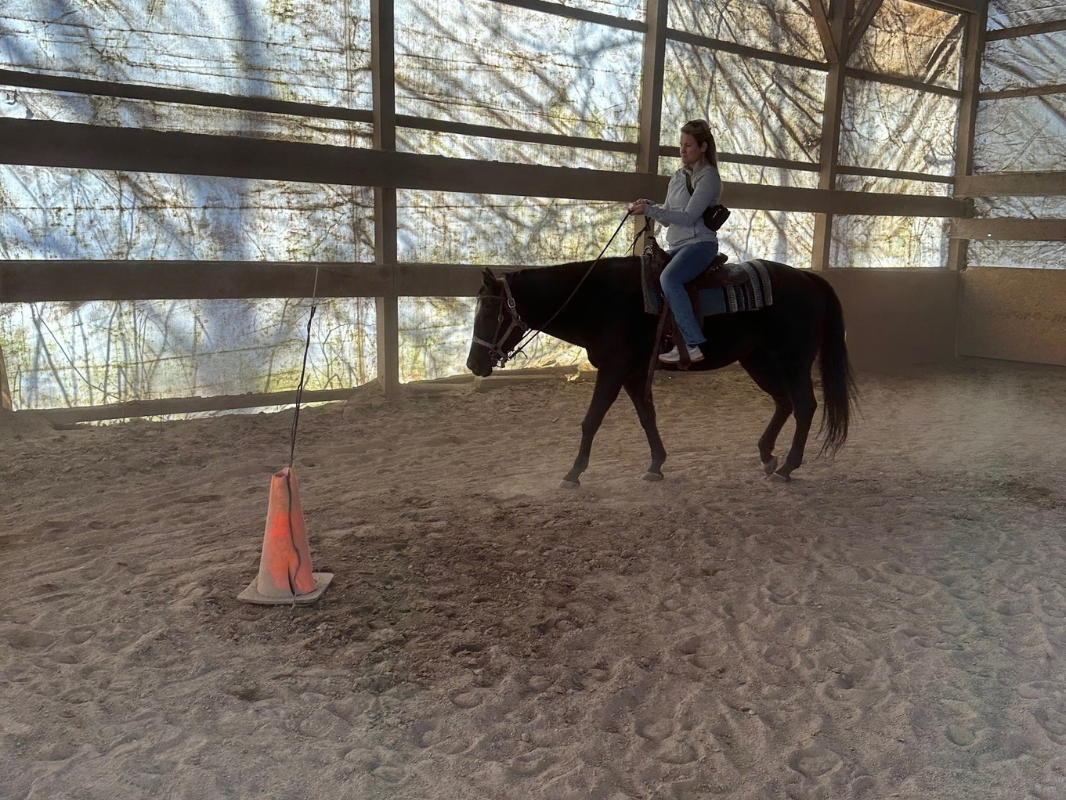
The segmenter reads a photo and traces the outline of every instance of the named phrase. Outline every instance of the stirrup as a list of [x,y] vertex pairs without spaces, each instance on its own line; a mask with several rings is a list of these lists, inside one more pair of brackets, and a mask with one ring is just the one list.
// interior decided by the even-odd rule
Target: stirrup
[[[659,354],[658,359],[664,363],[671,364],[675,364],[680,362],[680,354],[676,345],[669,351]],[[692,363],[696,363],[704,359],[704,355],[698,346],[688,346],[688,351],[689,359]]]

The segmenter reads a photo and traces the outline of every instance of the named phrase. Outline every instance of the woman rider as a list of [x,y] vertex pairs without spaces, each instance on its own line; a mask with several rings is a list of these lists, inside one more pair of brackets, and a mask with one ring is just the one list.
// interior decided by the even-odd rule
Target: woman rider
[[[669,183],[665,201],[661,206],[642,198],[629,205],[630,214],[642,215],[667,226],[666,245],[672,257],[661,275],[660,283],[687,346],[690,360],[695,363],[704,359],[700,346],[706,339],[696,319],[684,285],[707,268],[718,252],[717,234],[703,223],[704,210],[719,203],[722,185],[717,166],[715,142],[707,121],[699,119],[687,122],[680,130],[680,155],[683,167],[675,172]],[[671,351],[658,355],[664,363],[677,363],[681,359],[676,345]]]

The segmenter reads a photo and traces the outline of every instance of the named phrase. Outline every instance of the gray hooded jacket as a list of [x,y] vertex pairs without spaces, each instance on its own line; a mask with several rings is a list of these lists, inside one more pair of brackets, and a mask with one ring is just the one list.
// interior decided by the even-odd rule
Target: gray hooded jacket
[[686,245],[698,242],[717,242],[716,233],[705,226],[702,217],[704,210],[720,202],[722,183],[717,167],[706,161],[696,171],[688,173],[693,185],[693,193],[689,193],[686,178],[686,169],[678,169],[669,182],[666,198],[663,204],[647,204],[644,215],[655,221],[667,226],[666,249],[672,252]]

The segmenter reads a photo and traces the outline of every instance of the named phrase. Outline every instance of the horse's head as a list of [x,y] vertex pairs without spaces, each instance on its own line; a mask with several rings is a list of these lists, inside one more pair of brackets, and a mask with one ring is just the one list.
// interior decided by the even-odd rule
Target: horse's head
[[513,297],[506,279],[497,278],[488,268],[483,271],[483,284],[477,295],[473,335],[467,366],[475,376],[486,377],[490,375],[494,367],[504,365],[524,334],[529,328],[518,315]]

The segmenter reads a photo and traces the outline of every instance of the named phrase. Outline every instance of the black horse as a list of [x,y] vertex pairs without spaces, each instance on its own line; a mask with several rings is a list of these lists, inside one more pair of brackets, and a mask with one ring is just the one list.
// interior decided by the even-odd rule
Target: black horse
[[[579,453],[563,484],[575,486],[588,464],[593,438],[622,387],[629,394],[649,441],[652,461],[644,479],[661,481],[666,452],[658,431],[648,378],[658,319],[644,311],[640,257],[630,256],[526,269],[498,278],[487,268],[477,300],[473,340],[466,366],[477,376],[486,377],[506,358],[528,329],[539,330],[585,349],[592,365],[598,370],[591,404],[583,421]],[[855,390],[845,342],[845,328],[841,304],[830,284],[816,273],[766,261],[774,293],[774,304],[761,310],[706,317],[703,329],[708,340],[702,347],[706,359],[691,366],[693,370],[714,370],[738,361],[757,384],[775,400],[775,411],[757,446],[765,473],[786,481],[801,464],[816,406],[811,368],[818,355],[824,400],[822,452],[834,453],[845,443]],[[780,468],[772,450],[790,413],[797,425],[791,448]]]

